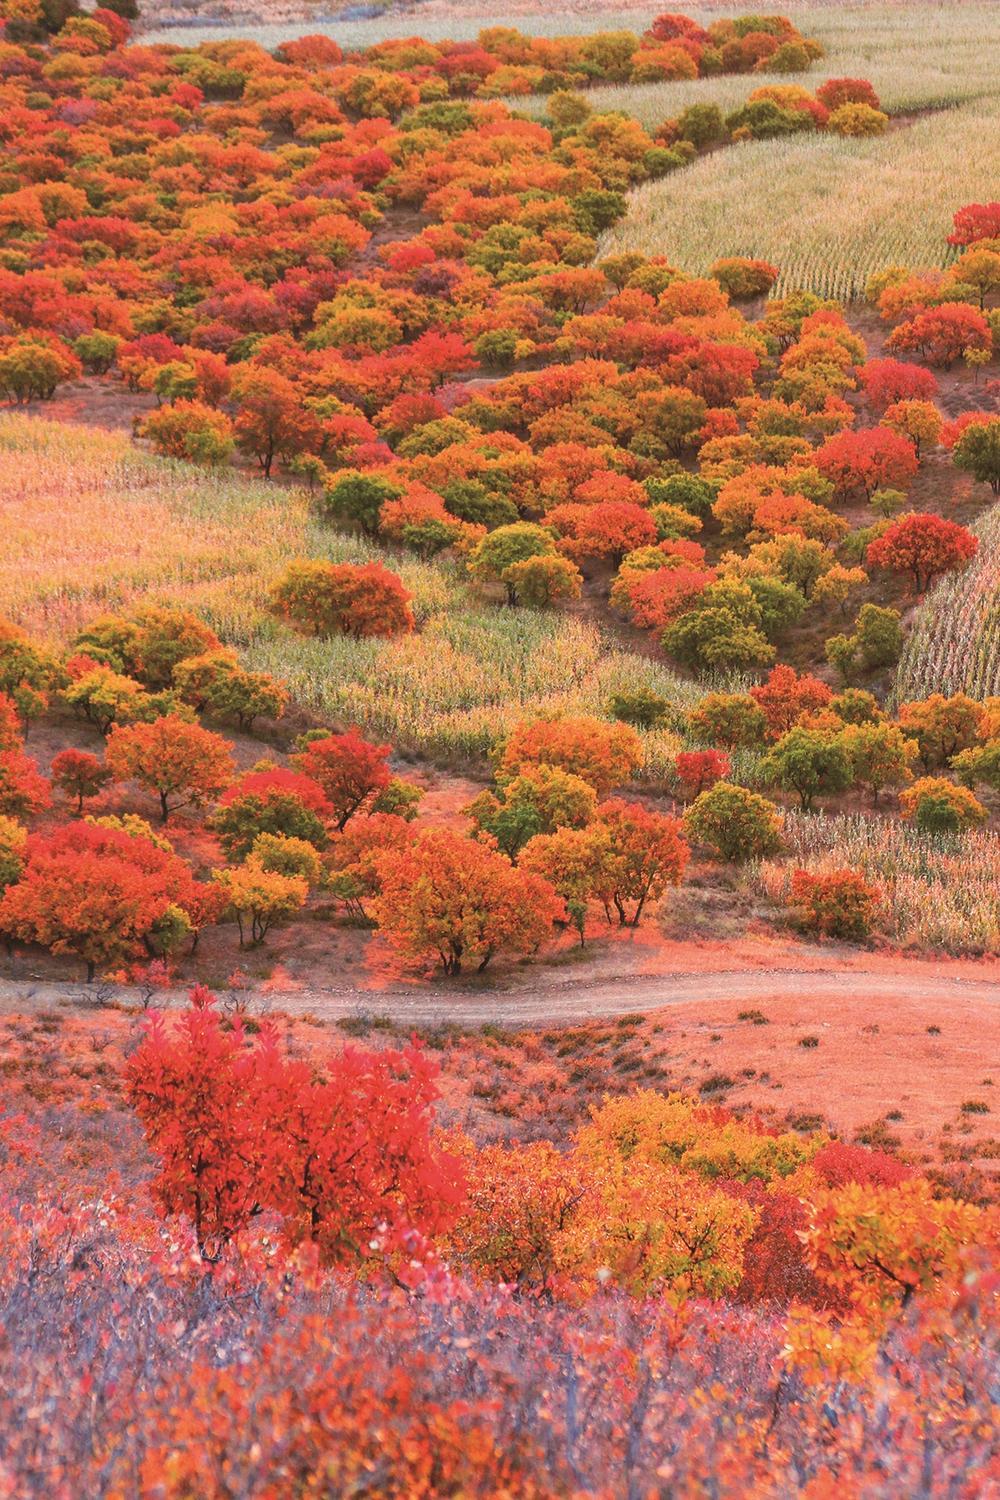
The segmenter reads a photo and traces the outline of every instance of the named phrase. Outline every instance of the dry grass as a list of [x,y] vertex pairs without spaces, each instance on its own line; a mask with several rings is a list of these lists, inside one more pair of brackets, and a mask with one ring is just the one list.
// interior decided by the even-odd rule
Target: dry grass
[[631,250],[667,256],[685,269],[699,274],[718,256],[758,255],[778,265],[782,273],[777,292],[803,287],[844,301],[859,297],[870,274],[893,263],[925,267],[945,264],[954,254],[945,241],[956,207],[988,197],[995,190],[995,162],[1000,152],[1000,113],[983,103],[920,119],[912,127],[869,140],[847,140],[822,134],[740,144],[696,161],[690,168],[634,191],[627,217],[604,237],[602,254]]
[[789,858],[760,865],[753,877],[759,888],[778,905],[785,906],[795,868],[822,871],[847,868],[857,870],[878,888],[876,930],[903,950],[960,954],[995,954],[1000,952],[1000,837],[989,829],[952,837],[927,835],[899,822],[870,816],[802,816],[790,813],[785,821]]
[[[797,83],[812,91],[827,77],[851,76],[870,79],[891,114],[1000,96],[1000,76],[991,47],[983,44],[996,27],[996,7],[979,4],[943,5],[781,6],[807,34],[822,42],[826,55],[807,72],[796,74],[731,75],[670,83],[598,87],[588,92],[588,99],[595,109],[621,110],[638,118],[645,126],[656,126],[693,102],[717,103],[724,111],[739,107],[752,89],[766,83]],[[546,101],[541,95],[508,102],[535,115],[544,113]]]

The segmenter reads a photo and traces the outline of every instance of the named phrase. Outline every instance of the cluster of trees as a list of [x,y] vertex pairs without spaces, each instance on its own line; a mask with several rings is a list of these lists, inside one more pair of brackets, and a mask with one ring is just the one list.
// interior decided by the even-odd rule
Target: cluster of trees
[[991,361],[1000,331],[1000,311],[990,304],[1000,290],[1000,215],[995,204],[970,204],[956,211],[950,243],[960,248],[960,252],[946,270],[921,271],[894,265],[870,278],[866,291],[868,302],[877,308],[883,321],[893,329],[886,344],[892,352],[916,353],[930,365],[947,368],[962,358],[975,374]]
[[[403,959],[457,974],[472,963],[482,970],[498,955],[532,955],[563,925],[571,924],[583,943],[592,913],[632,926],[684,876],[693,844],[710,857],[736,863],[767,858],[783,849],[781,807],[758,790],[760,786],[797,798],[802,810],[858,787],[877,805],[884,792],[898,793],[901,814],[929,833],[958,833],[988,818],[986,799],[1000,790],[1000,714],[996,700],[980,703],[959,694],[903,704],[891,720],[868,691],[849,685],[837,693],[819,679],[780,665],[748,692],[708,693],[679,724],[688,745],[675,755],[674,779],[686,802],[682,817],[619,794],[639,776],[645,752],[640,731],[662,724],[668,705],[648,694],[617,694],[606,719],[567,716],[526,720],[497,745],[494,784],[468,805],[466,830],[426,824],[419,818],[420,787],[392,774],[389,746],[371,743],[356,731],[313,730],[300,737],[289,765],[267,759],[238,772],[230,740],[198,718],[279,716],[286,699],[281,684],[244,670],[203,621],[184,611],[149,605],[132,617],[102,616],[79,634],[63,659],[44,653],[12,625],[0,630],[0,925],[6,938],[78,955],[90,974],[178,958],[208,924],[232,919],[244,944],[257,945],[320,891],[375,927]],[[797,884],[792,905],[805,927],[825,934],[858,939],[871,928],[879,892],[860,889],[842,872],[836,890]],[[71,707],[105,736],[104,755],[73,747],[56,754],[47,779],[24,749],[24,725],[51,705]],[[225,862],[199,876],[175,851],[166,832],[182,810],[216,838]],[[165,832],[157,834],[122,789],[149,800]],[[749,786],[732,767],[744,751],[764,749],[749,761]]]
[[265,1211],[278,1219],[286,1252],[309,1246],[320,1261],[376,1280],[387,1275],[401,1285],[425,1284],[446,1264],[481,1284],[504,1283],[521,1295],[581,1304],[615,1292],[638,1298],[770,1301],[798,1321],[788,1354],[792,1369],[869,1367],[881,1332],[915,1300],[950,1305],[981,1251],[997,1239],[996,1211],[935,1194],[929,1182],[891,1156],[844,1145],[824,1133],[781,1132],[676,1095],[641,1091],[604,1101],[563,1151],[550,1142],[486,1146],[434,1128],[437,1068],[417,1046],[369,1053],[352,1048],[319,1062],[287,1055],[270,1025],[251,1036],[221,1015],[210,993],[198,989],[187,1012],[173,1024],[154,1014],[126,1067],[126,1089],[158,1166],[152,1187],[164,1213],[188,1217],[202,1257],[219,1261]]
[[[0,1128],[5,1187],[0,1212],[8,1258],[0,1307],[8,1326],[0,1357],[9,1428],[4,1463],[19,1494],[56,1467],[74,1493],[133,1492],[137,1483],[218,1500],[232,1491],[261,1500],[281,1481],[307,1493],[319,1473],[327,1487],[410,1496],[627,1492],[676,1488],[837,1489],[845,1472],[877,1493],[889,1472],[905,1492],[961,1490],[970,1472],[988,1474],[995,1437],[987,1420],[994,1383],[996,1210],[934,1187],[899,1158],[808,1130],[793,1132],[680,1096],[640,1092],[612,1098],[567,1136],[501,1144],[443,1131],[436,1110],[445,1081],[419,1047],[340,1052],[329,1037],[273,1018],[258,1030],[197,991],[191,1012],[150,1019],[137,1050],[126,1017],[106,1012],[99,1026],[47,1020],[44,1079],[25,1024],[9,1034],[7,1097],[17,1110]],[[454,1058],[496,1057],[496,1037],[466,1038]],[[48,1128],[55,1097],[61,1132]]]
[[[743,105],[725,115],[717,105],[702,102],[687,106],[679,116],[664,122],[656,134],[665,144],[688,152],[746,140],[777,138],[815,130],[827,130],[836,135],[851,137],[878,135],[886,130],[889,121],[871,84],[862,79],[842,78],[828,80],[812,94],[799,84],[766,84],[751,91]],[[755,277],[748,281],[743,273],[738,273],[730,290],[749,297],[769,289]]]
[[[860,606],[871,568],[899,571],[919,588],[967,559],[975,542],[951,521],[907,514],[907,489],[939,442],[977,477],[999,485],[995,418],[941,425],[930,372],[907,360],[870,360],[834,304],[801,293],[770,301],[753,322],[737,306],[772,289],[777,269],[752,259],[722,259],[705,278],[687,277],[661,257],[618,255],[594,264],[599,234],[624,211],[626,190],[729,138],[803,128],[861,130],[884,118],[865,80],[831,78],[812,96],[797,86],[764,86],[729,120],[698,104],[652,134],[621,114],[598,114],[568,85],[677,53],[694,69],[773,67],[802,41],[784,19],[752,17],[700,26],[666,15],[628,52],[626,34],[545,41],[495,27],[473,44],[386,43],[346,59],[323,37],[287,44],[273,57],[246,41],[154,50],[59,35],[49,51],[9,42],[0,87],[8,125],[1,141],[0,387],[14,400],[31,400],[85,369],[155,393],[143,430],[159,452],[199,462],[227,462],[238,449],[268,477],[280,465],[309,481],[328,520],[427,555],[450,550],[513,602],[543,608],[577,597],[585,573],[614,566],[613,601],[694,671],[765,669],[806,612]],[[949,271],[922,278],[890,270],[869,289],[894,329],[891,348],[939,362],[949,349],[978,362],[993,358],[995,269],[988,206],[965,227],[967,247]],[[353,579],[304,562],[276,585],[275,608],[300,629],[391,633],[411,627],[407,601],[386,576],[383,602],[350,603]],[[830,643],[831,661],[852,675],[890,664],[891,627],[863,615]],[[517,91],[515,74],[540,66],[552,91],[545,124],[526,120],[481,93]],[[369,250],[380,215],[420,210],[423,228]],[[461,380],[480,364],[503,374],[487,390]],[[858,425],[861,388],[875,425]],[[871,524],[856,525],[860,505],[872,507]],[[526,360],[545,368],[502,376]]]
[[[648,82],[757,71],[799,72],[824,54],[816,41],[804,38],[786,17],[753,14],[714,22],[706,29],[683,14],[662,14],[640,35],[626,31],[535,38],[505,26],[486,27],[473,42],[430,41],[417,37],[393,39],[346,52],[328,35],[310,35],[283,44],[277,51],[282,60],[309,73],[322,72],[337,103],[367,117],[393,117],[420,102],[529,93],[604,82]],[[10,0],[4,15],[5,35],[17,43],[51,39],[58,50],[85,57],[98,55],[129,40],[128,20],[137,17],[136,0],[114,0],[100,17],[84,17],[76,0]],[[232,81],[208,74],[223,87]]]
[[[764,682],[745,693],[709,693],[688,713],[686,728],[690,739],[714,747],[708,753],[765,747],[762,775],[773,784],[798,795],[802,807],[809,810],[814,798],[856,787],[866,790],[875,806],[884,791],[905,788],[900,797],[906,813],[927,829],[955,831],[987,816],[982,806],[973,817],[935,822],[928,808],[921,812],[921,800],[930,781],[953,788],[956,805],[971,806],[965,793],[975,785],[988,792],[1000,789],[995,766],[1000,715],[999,700],[976,701],[959,692],[947,698],[940,694],[901,704],[893,720],[866,690],[846,686],[836,695],[827,683],[786,666],[776,666]],[[915,786],[924,789],[915,796],[910,784],[917,767],[924,773]]]
[[[484,794],[471,811],[475,836],[416,822],[421,791],[389,769],[390,746],[370,743],[357,732],[309,731],[288,766],[266,759],[238,773],[229,740],[198,721],[198,714],[281,712],[286,696],[279,683],[244,671],[203,622],[183,611],[148,605],[133,617],[102,616],[78,635],[64,660],[43,653],[12,625],[0,631],[0,930],[8,938],[80,956],[90,975],[153,959],[175,959],[206,924],[229,918],[238,924],[241,943],[262,943],[271,927],[301,911],[312,890],[323,889],[373,921],[402,956],[458,973],[470,961],[483,969],[498,952],[532,954],[551,936],[554,922],[575,921],[583,934],[588,899],[598,900],[622,922],[638,923],[646,904],[681,879],[688,851],[676,820],[607,795],[634,775],[642,758],[637,732],[623,723],[566,720],[525,724],[505,745],[496,794]],[[164,831],[182,808],[201,813],[228,863],[201,878],[139,814],[110,813],[97,802],[109,788],[128,786],[154,801]],[[75,747],[56,754],[47,780],[24,750],[22,718],[62,704],[85,716],[107,738],[103,757]],[[52,827],[53,791],[75,818]],[[572,833],[586,834],[581,849],[560,842]]]

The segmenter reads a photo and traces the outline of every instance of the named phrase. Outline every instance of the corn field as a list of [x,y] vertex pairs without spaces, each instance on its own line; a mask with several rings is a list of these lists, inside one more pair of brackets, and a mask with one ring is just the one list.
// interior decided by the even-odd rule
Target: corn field
[[[306,495],[227,472],[215,474],[150,457],[123,437],[7,413],[0,418],[0,611],[39,638],[60,645],[100,612],[128,609],[147,597],[193,607],[254,667],[285,679],[299,704],[443,762],[483,759],[500,734],[529,712],[603,713],[610,694],[642,687],[683,706],[700,691],[657,664],[614,647],[592,623],[556,613],[482,605],[455,563],[420,561],[335,532],[312,518]],[[395,640],[312,639],[298,635],[275,620],[265,608],[269,584],[291,558],[305,556],[360,562],[376,559],[397,571],[412,594],[417,632]],[[647,733],[644,776],[655,783],[665,780],[677,742],[669,733]]]
[[743,255],[766,258],[782,270],[776,295],[798,287],[846,302],[859,297],[870,274],[893,263],[925,267],[945,264],[954,255],[945,240],[955,208],[965,202],[988,200],[996,188],[996,162],[1000,155],[1000,112],[984,104],[974,104],[924,117],[908,127],[871,139],[845,139],[824,134],[742,143],[699,159],[689,168],[634,190],[627,216],[603,237],[601,254],[629,251],[664,255],[689,271],[702,272],[719,256]]
[[1000,952],[1000,835],[982,830],[951,837],[927,835],[896,821],[853,815],[809,817],[790,813],[785,820],[789,857],[756,866],[751,879],[775,905],[785,906],[795,868],[818,872],[847,867],[859,871],[881,890],[876,919],[876,932],[905,950],[993,955]]
[[[885,109],[895,114],[970,102],[982,98],[1000,96],[1000,77],[991,48],[983,42],[995,32],[996,9],[982,5],[938,6],[915,5],[838,8],[785,5],[782,10],[825,46],[826,55],[807,72],[791,74],[728,75],[660,83],[598,86],[587,91],[587,101],[598,111],[619,110],[636,118],[649,129],[694,103],[716,104],[724,112],[739,108],[753,89],[767,83],[796,84],[812,91],[827,77],[864,77],[872,83]],[[536,117],[544,114],[547,102],[544,94],[510,99],[507,103]],[[623,23],[635,30],[637,19]]]
[[900,703],[939,691],[948,694],[963,691],[976,698],[1000,696],[1000,506],[996,506],[973,527],[980,539],[979,551],[967,569],[945,577],[931,590],[916,615],[898,667],[893,700]]

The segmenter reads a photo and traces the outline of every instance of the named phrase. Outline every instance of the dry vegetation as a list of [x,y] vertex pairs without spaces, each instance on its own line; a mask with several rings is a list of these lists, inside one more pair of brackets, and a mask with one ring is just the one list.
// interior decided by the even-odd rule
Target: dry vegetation
[[[677,176],[641,187],[632,194],[628,216],[605,237],[605,253],[664,254],[689,271],[701,273],[720,255],[761,257],[781,266],[780,292],[803,288],[844,301],[860,298],[869,276],[889,265],[944,266],[952,257],[940,228],[948,223],[955,202],[988,200],[996,182],[992,164],[1000,153],[1000,121],[995,104],[974,103],[916,120],[912,125],[873,140],[854,141],[812,136],[789,140],[747,142],[705,158]],[[968,150],[970,138],[978,142],[975,153]]]

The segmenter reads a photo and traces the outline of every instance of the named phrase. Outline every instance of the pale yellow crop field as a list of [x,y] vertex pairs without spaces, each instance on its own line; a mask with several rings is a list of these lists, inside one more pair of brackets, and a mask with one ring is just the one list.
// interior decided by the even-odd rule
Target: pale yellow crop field
[[953,253],[946,242],[955,208],[996,194],[1000,150],[1000,102],[984,101],[920,117],[913,125],[871,139],[851,140],[817,134],[738,144],[701,159],[669,177],[640,187],[631,196],[628,214],[603,238],[601,254],[630,250],[665,256],[685,269],[699,274],[720,256],[743,255],[766,258],[782,270],[778,293],[799,287],[844,300],[859,296],[870,273],[892,264],[926,267],[946,264]]

